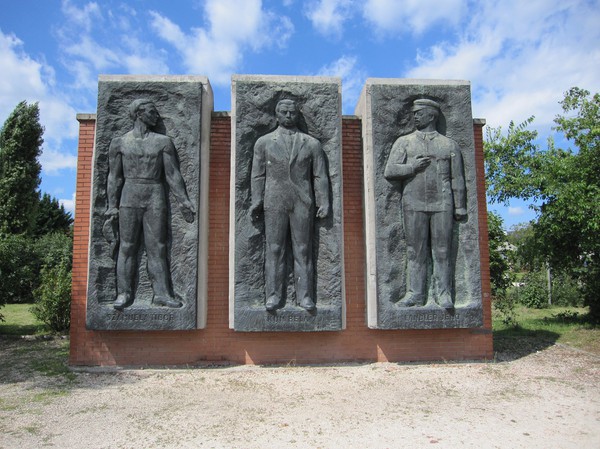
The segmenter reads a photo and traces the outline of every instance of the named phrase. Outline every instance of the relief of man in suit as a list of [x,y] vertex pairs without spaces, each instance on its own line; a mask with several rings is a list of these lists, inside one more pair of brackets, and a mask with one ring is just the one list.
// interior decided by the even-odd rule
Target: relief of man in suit
[[293,253],[295,289],[298,305],[308,311],[315,310],[313,251],[314,217],[326,218],[330,211],[329,184],[325,155],[318,140],[298,129],[299,110],[295,100],[285,99],[278,102],[275,111],[278,127],[273,131],[259,138],[255,144],[252,166],[251,183],[252,204],[250,212],[254,220],[264,213],[266,247],[265,256],[265,307],[270,312],[280,307],[285,287],[285,249],[289,237]]

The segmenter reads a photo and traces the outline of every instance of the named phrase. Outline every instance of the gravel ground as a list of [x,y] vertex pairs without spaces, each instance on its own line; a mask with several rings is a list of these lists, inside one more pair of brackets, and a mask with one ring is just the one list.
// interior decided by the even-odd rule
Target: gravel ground
[[61,448],[342,448],[600,448],[600,357],[557,344],[526,355],[485,363],[409,364],[380,363],[330,366],[276,367],[243,366],[182,369],[93,370],[60,373],[60,368],[40,364],[31,372],[25,366],[8,362],[6,357],[19,351],[14,342],[0,341],[0,359],[5,366],[0,371],[0,449],[56,447]]

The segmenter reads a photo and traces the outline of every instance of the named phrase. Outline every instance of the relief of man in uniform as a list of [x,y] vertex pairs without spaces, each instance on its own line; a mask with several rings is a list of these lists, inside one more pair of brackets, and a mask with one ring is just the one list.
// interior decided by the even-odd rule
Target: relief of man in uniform
[[314,218],[326,218],[330,211],[329,184],[325,155],[318,140],[298,129],[299,111],[295,100],[285,99],[278,102],[275,111],[278,126],[274,131],[259,138],[255,144],[252,166],[251,183],[252,204],[250,211],[253,219],[258,219],[262,211],[264,216],[266,248],[265,255],[265,307],[269,312],[280,308],[286,286],[285,251],[289,237],[293,254],[295,288],[298,305],[308,311],[315,311],[313,250]]
[[414,115],[415,131],[396,140],[393,146],[385,168],[384,176],[389,182],[400,181],[402,190],[402,206],[407,249],[407,294],[396,304],[401,307],[417,307],[431,304],[432,300],[427,297],[427,260],[431,259],[433,267],[433,282],[435,286],[437,304],[444,309],[454,309],[452,293],[452,246],[454,221],[462,221],[467,217],[464,172],[462,155],[458,144],[453,140],[437,132],[437,125],[441,106],[435,101],[428,99],[418,99],[413,102],[412,111]]
[[132,130],[112,140],[109,149],[109,168],[107,190],[108,199],[107,224],[112,225],[118,223],[119,242],[116,266],[117,284],[117,295],[112,307],[118,310],[131,306],[134,301],[134,286],[142,237],[146,249],[148,274],[153,290],[153,305],[180,308],[182,304],[175,296],[172,289],[170,271],[167,259],[168,196],[166,190],[166,184],[177,200],[184,218],[189,224],[194,221],[195,209],[187,194],[185,184],[179,169],[176,152],[172,140],[167,136],[152,131],[160,117],[155,105],[148,99],[136,99],[129,107],[129,114],[134,122]]

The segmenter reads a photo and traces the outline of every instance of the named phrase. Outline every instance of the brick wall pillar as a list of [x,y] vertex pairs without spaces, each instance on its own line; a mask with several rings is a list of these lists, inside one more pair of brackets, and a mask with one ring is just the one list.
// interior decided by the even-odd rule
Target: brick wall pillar
[[211,131],[209,200],[208,283],[208,307],[206,329],[187,331],[89,331],[85,329],[91,178],[95,123],[95,115],[79,114],[80,127],[74,238],[71,343],[70,363],[74,365],[149,365],[191,364],[207,361],[226,361],[236,363],[321,363],[351,361],[408,361],[486,359],[493,358],[486,201],[483,161],[482,120],[474,120],[479,210],[484,326],[475,329],[379,330],[369,329],[366,324],[365,281],[365,263],[361,120],[353,116],[345,116],[342,121],[342,148],[345,286],[346,298],[346,327],[345,331],[308,333],[278,332],[249,333],[235,332],[228,327],[229,237],[229,202],[231,118],[228,113],[213,113]]
[[90,224],[90,199],[92,184],[92,163],[95,134],[96,114],[76,114],[79,122],[79,135],[76,189],[73,253],[72,288],[71,321],[70,336],[71,341],[70,348],[70,360],[77,360],[78,355],[85,343],[85,321],[88,263],[89,230]]

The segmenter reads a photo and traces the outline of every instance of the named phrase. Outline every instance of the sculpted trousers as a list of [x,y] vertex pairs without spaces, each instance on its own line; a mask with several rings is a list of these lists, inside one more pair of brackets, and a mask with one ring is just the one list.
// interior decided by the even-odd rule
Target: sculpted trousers
[[288,235],[291,235],[294,264],[294,275],[296,295],[298,303],[304,298],[313,299],[313,271],[312,250],[313,208],[299,207],[297,203],[291,210],[279,208],[265,208],[265,234],[266,242],[265,265],[265,291],[267,300],[273,296],[279,300],[283,297],[285,285],[285,249]]
[[147,268],[154,295],[160,297],[171,297],[169,268],[167,262],[167,208],[137,208],[121,207],[119,211],[119,222],[120,242],[119,253],[117,261],[117,281],[118,293],[132,293],[141,239],[143,234],[147,255]]
[[433,265],[433,278],[437,287],[438,295],[451,292],[451,255],[453,220],[453,211],[431,212],[414,211],[403,209],[407,250],[407,292],[424,299],[426,295],[427,261],[428,255],[431,254]]

